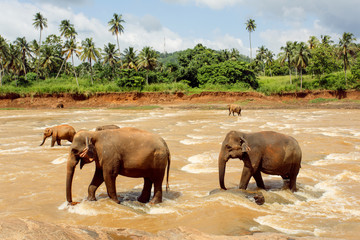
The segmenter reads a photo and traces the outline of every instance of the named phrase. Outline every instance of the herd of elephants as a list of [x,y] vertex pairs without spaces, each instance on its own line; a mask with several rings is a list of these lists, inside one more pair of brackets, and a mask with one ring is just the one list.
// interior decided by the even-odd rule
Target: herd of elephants
[[[144,185],[141,194],[138,198],[138,202],[155,204],[162,202],[162,184],[166,173],[166,191],[169,187],[168,183],[170,164],[170,152],[165,140],[156,134],[136,128],[128,127],[121,128],[115,125],[98,126],[95,131],[89,131],[81,130],[77,132],[71,125],[60,125],[45,129],[43,140],[40,146],[44,144],[46,138],[52,136],[51,147],[56,143],[61,146],[61,140],[67,140],[72,142],[67,163],[66,190],[66,199],[69,204],[74,205],[79,202],[72,202],[72,182],[76,166],[80,161],[80,169],[86,164],[94,161],[96,165],[94,176],[88,188],[88,200],[96,201],[95,193],[98,187],[105,182],[108,195],[116,204],[120,202],[117,196],[115,182],[118,175],[136,178],[144,178]],[[280,175],[284,181],[284,188],[289,188],[292,192],[296,191],[296,179],[301,166],[302,153],[299,144],[293,137],[272,131],[266,131],[251,133],[245,133],[237,131],[229,131],[226,136],[221,147],[218,162],[220,188],[226,190],[224,179],[226,164],[229,159],[236,158],[243,160],[244,164],[239,189],[246,189],[251,177],[255,179],[257,187],[264,189],[265,186],[260,172],[272,175]],[[241,115],[241,107],[234,104],[228,105],[229,113]],[[154,193],[150,202],[151,190],[154,184]]]

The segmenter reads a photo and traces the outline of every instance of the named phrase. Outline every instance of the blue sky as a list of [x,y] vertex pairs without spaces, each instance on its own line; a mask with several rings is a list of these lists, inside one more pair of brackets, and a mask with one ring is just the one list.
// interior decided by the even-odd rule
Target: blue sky
[[109,42],[115,43],[116,39],[108,30],[107,22],[111,19],[114,13],[122,14],[125,21],[124,26],[124,33],[119,37],[121,50],[131,46],[139,51],[145,46],[150,46],[163,53],[165,41],[165,51],[170,52],[192,48],[199,43],[213,49],[228,49],[235,48],[239,50],[241,54],[249,55],[249,34],[245,28],[245,22],[250,18],[254,19],[257,26],[252,35],[253,55],[262,44],[276,54],[287,41],[307,41],[312,36],[330,35],[335,44],[344,32],[350,32],[360,39],[360,15],[358,11],[360,7],[360,1],[356,0],[335,1],[331,0],[305,0],[301,1],[287,0],[146,0],[40,0],[0,0],[0,8],[2,12],[0,16],[0,34],[10,42],[14,41],[18,37],[25,36],[28,41],[38,38],[39,33],[32,25],[34,14],[40,11],[48,20],[48,26],[43,33],[44,38],[51,34],[59,34],[59,25],[62,19],[68,19],[73,23],[78,34],[78,42],[88,37],[92,37],[97,47],[102,47]]

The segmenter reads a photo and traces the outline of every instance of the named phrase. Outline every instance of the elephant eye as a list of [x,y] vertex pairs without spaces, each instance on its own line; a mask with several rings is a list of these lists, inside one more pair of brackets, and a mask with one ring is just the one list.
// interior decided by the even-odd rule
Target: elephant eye
[[77,149],[72,149],[73,154],[77,155],[79,152]]

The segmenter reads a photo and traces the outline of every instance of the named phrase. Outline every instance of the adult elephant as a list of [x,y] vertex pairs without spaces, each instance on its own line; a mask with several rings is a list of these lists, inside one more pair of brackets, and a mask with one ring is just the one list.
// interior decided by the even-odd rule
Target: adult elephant
[[241,107],[239,105],[233,104],[229,104],[231,105],[227,105],[229,111],[229,115],[230,117],[231,113],[232,113],[234,117],[234,113],[237,113],[239,117],[240,115],[241,117]]
[[64,124],[65,125],[60,125],[48,128],[47,127],[44,131],[43,140],[41,144],[39,145],[42,146],[45,142],[45,141],[48,137],[52,136],[51,146],[52,148],[55,144],[56,141],[58,145],[61,145],[61,140],[67,140],[70,142],[72,142],[74,137],[76,133],[75,129],[72,126]]
[[170,163],[170,153],[166,142],[158,135],[142,130],[134,128],[123,128],[119,129],[96,131],[80,131],[75,135],[74,140],[71,146],[67,165],[66,190],[67,201],[72,204],[72,181],[76,165],[80,162],[80,169],[86,164],[94,161],[96,165],[94,176],[88,188],[88,200],[95,201],[95,193],[98,187],[105,181],[108,195],[114,202],[119,203],[116,192],[116,179],[117,175],[121,175],[136,178],[144,178],[144,184],[142,192],[137,201],[145,203],[150,201],[152,184],[154,187],[154,194],[151,203],[153,204],[162,202],[162,184],[166,169],[167,167],[166,190],[168,190],[168,182]]
[[246,189],[250,179],[253,176],[258,187],[265,189],[265,186],[261,174],[261,172],[272,175],[280,175],[284,181],[284,186],[289,188],[292,192],[296,191],[296,180],[301,164],[302,153],[299,144],[293,137],[271,131],[267,131],[252,133],[246,133],[235,131],[230,131],[226,136],[222,144],[221,150],[219,154],[218,162],[220,187],[226,190],[224,183],[225,170],[227,161],[231,158],[238,158],[244,162],[244,166],[240,182],[239,189]]

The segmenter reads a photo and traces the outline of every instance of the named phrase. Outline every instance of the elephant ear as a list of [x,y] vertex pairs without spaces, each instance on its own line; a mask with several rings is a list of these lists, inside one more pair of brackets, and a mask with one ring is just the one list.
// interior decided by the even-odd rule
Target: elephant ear
[[251,149],[248,145],[248,142],[242,137],[240,137],[241,140],[242,152],[247,152],[251,151]]
[[90,137],[91,138],[86,137],[86,146],[88,150],[87,155],[88,153],[89,158],[94,159],[96,156],[96,152],[95,147],[93,141],[94,140]]

